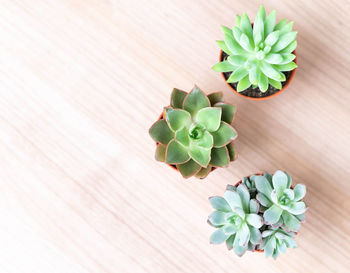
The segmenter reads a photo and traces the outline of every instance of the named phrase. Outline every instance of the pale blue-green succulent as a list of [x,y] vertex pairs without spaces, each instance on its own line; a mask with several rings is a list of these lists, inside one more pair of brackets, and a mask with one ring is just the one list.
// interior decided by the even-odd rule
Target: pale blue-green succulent
[[293,22],[288,23],[286,19],[281,20],[276,25],[276,12],[274,11],[267,15],[263,6],[261,6],[256,16],[253,27],[249,18],[246,13],[236,16],[236,24],[232,29],[224,26],[222,26],[224,37],[224,41],[217,41],[218,45],[228,57],[215,65],[211,68],[217,72],[232,72],[227,80],[228,83],[238,83],[236,88],[238,92],[242,92],[251,86],[254,88],[259,87],[260,91],[265,93],[270,85],[279,90],[282,88],[282,82],[286,81],[286,76],[283,72],[294,70],[297,66],[294,60],[296,57],[293,53],[297,45],[296,38],[297,32],[292,31]]
[[240,256],[244,254],[247,250],[252,251],[264,251],[267,257],[271,256],[276,259],[280,253],[284,253],[287,248],[296,248],[296,243],[293,239],[300,227],[300,221],[305,220],[306,204],[300,200],[306,195],[306,189],[304,185],[298,184],[293,188],[291,187],[292,179],[287,173],[281,171],[277,171],[272,175],[266,172],[262,175],[253,175],[243,178],[236,186],[228,185],[223,197],[216,196],[209,199],[211,204],[215,210],[209,217],[208,223],[218,229],[213,233],[210,239],[211,243],[217,244],[225,242],[229,250],[232,249]]
[[207,96],[196,86],[189,93],[176,89],[173,90],[169,107],[165,107],[162,117],[152,125],[149,131],[150,135],[157,143],[157,147],[155,156],[156,160],[164,162],[176,166],[185,179],[192,176],[200,178],[205,178],[214,167],[224,167],[236,158],[236,153],[232,141],[238,136],[232,125],[236,108],[233,105],[223,102],[223,92],[212,93]]
[[263,224],[263,219],[259,214],[259,204],[256,199],[251,199],[248,189],[244,184],[240,184],[237,188],[230,185],[224,193],[224,197],[215,196],[208,199],[215,210],[208,218],[208,223],[217,228],[219,228],[211,235],[210,242],[214,244],[219,244],[225,242],[229,250],[233,248],[237,255],[242,256],[248,249],[252,250],[256,248],[254,247],[262,242],[261,232],[259,230]]
[[286,252],[287,248],[296,248],[297,246],[296,241],[295,243],[294,237],[297,235],[293,232],[288,232],[280,228],[276,228],[276,229],[271,228],[262,232],[263,241],[262,245],[262,249],[264,250],[266,258],[272,256],[275,260],[280,255],[278,254],[282,254]]
[[298,184],[292,189],[291,187],[292,179],[287,173],[277,170],[273,176],[267,173],[262,176],[255,176],[255,182],[258,192],[256,198],[265,209],[263,216],[264,218],[265,224],[275,226],[280,226],[284,229],[290,231],[298,231],[300,227],[300,221],[305,219],[306,204],[302,200],[306,193],[306,185]]

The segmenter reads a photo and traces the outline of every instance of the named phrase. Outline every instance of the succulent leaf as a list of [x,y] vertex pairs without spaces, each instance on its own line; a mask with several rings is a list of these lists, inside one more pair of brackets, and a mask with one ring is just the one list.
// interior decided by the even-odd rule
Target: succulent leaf
[[186,97],[187,93],[184,91],[180,90],[176,88],[174,88],[171,94],[171,98],[170,105],[172,108],[176,108],[181,109],[183,105],[184,98]]
[[207,107],[210,107],[210,102],[206,95],[205,95],[196,85],[186,97],[183,104],[183,109],[187,111],[191,114],[192,118],[200,109]]
[[217,131],[211,133],[214,139],[214,147],[218,148],[226,145],[230,142],[234,140],[237,136],[237,134],[235,130],[234,130],[232,126],[225,122],[221,121],[220,126]]
[[180,172],[184,178],[187,178],[192,176],[199,172],[201,168],[201,166],[194,161],[192,160],[190,160],[185,163],[181,164],[178,164],[177,167]]
[[220,125],[221,119],[222,109],[219,107],[207,107],[199,110],[195,117],[195,121],[203,125],[207,131],[212,132],[213,132],[217,131]]
[[158,161],[165,162],[165,158],[167,145],[165,145],[160,143],[159,145],[158,143],[155,154],[155,159]]
[[233,142],[230,142],[226,147],[228,150],[229,155],[230,159],[230,161],[234,161],[236,159],[237,155],[235,148],[233,144]]
[[182,129],[182,128],[190,126],[191,122],[191,116],[187,111],[180,109],[167,108],[165,112],[166,114],[166,121],[167,121],[170,128],[172,130],[175,132],[178,130]]
[[224,102],[223,97],[223,93],[221,92],[215,92],[210,94],[209,93],[208,98],[210,102],[211,106],[215,106],[216,103],[222,103]]
[[279,255],[281,253],[285,253],[287,249],[287,247],[291,248],[295,248],[297,247],[296,243],[293,238],[295,237],[295,233],[291,232],[287,232],[280,228],[274,229],[270,228],[272,229],[265,230],[262,235],[263,239],[263,247],[265,254],[266,258],[272,256],[275,260]]
[[153,140],[159,143],[166,144],[167,144],[174,138],[174,134],[169,127],[166,121],[164,120],[157,120],[159,121],[155,122],[149,130],[149,133]]
[[210,197],[209,200],[213,208],[218,211],[229,212],[231,211],[231,208],[225,199],[219,196],[212,196],[214,197]]
[[281,90],[281,82],[285,81],[286,77],[282,72],[294,70],[297,66],[294,61],[294,56],[285,56],[285,54],[289,54],[295,50],[297,44],[295,40],[298,32],[292,31],[293,26],[293,22],[288,22],[284,19],[276,24],[276,11],[273,11],[266,17],[265,7],[261,6],[258,11],[252,28],[251,23],[246,13],[236,17],[236,25],[231,29],[227,27],[222,27],[224,37],[224,41],[218,41],[219,47],[228,55],[227,59],[213,66],[213,70],[219,72],[232,72],[226,81],[229,83],[237,83],[237,91],[241,92],[253,85],[253,87],[258,86],[261,92],[266,92],[270,85]]
[[171,140],[168,145],[167,147],[166,154],[166,163],[171,164],[179,164],[187,162],[190,158],[186,148],[176,141],[175,140]]
[[185,127],[183,127],[183,128],[175,132],[175,140],[184,146],[187,147],[190,145],[190,139],[188,129]]
[[210,161],[211,157],[210,158],[211,150],[212,149],[203,148],[199,146],[191,145],[189,151],[188,155],[197,163],[202,167],[206,168],[208,165]]
[[213,148],[211,151],[211,156],[210,165],[217,167],[223,167],[228,165],[230,161],[230,159],[227,148],[225,146],[223,147],[217,148]]
[[198,178],[202,179],[206,178],[212,169],[212,166],[209,165],[207,168],[204,168],[202,167],[199,172],[195,174],[195,177]]

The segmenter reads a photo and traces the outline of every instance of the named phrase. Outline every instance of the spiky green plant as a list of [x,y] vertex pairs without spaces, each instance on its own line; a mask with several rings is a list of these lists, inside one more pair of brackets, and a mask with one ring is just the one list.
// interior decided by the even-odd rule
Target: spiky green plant
[[[300,221],[305,219],[305,203],[300,201],[305,196],[306,190],[305,186],[300,184],[296,185],[292,191],[291,186],[292,179],[286,172],[278,171],[273,175],[266,172],[262,175],[253,175],[244,178],[239,182],[238,186],[227,185],[223,198],[218,196],[212,197],[209,200],[215,211],[209,216],[208,223],[218,229],[213,233],[210,239],[211,243],[217,244],[225,242],[229,250],[233,248],[236,253],[240,256],[244,254],[247,250],[253,251],[260,250],[264,251],[267,257],[271,256],[276,259],[280,253],[284,253],[288,247],[295,248],[296,244],[294,240],[295,233],[300,227]],[[248,216],[254,213],[254,216]],[[298,215],[294,215],[297,211]]]
[[238,83],[237,88],[237,92],[241,92],[252,86],[254,88],[259,87],[261,92],[266,92],[270,85],[279,90],[286,79],[284,72],[293,70],[298,66],[293,61],[296,56],[292,53],[295,49],[297,45],[296,38],[297,32],[292,31],[293,22],[288,23],[285,18],[276,24],[276,12],[272,11],[267,17],[264,7],[261,6],[256,16],[253,27],[249,18],[246,13],[236,16],[236,25],[231,29],[222,25],[224,37],[224,41],[217,41],[220,48],[228,55],[227,59],[218,63],[213,66],[213,70],[219,72],[232,72],[230,76],[227,80],[228,83]]
[[236,153],[232,141],[236,138],[237,134],[231,125],[233,121],[234,114],[236,109],[234,105],[224,103],[222,92],[213,93],[207,96],[196,86],[189,93],[176,89],[172,91],[170,106],[164,108],[163,118],[154,123],[149,131],[152,138],[158,143],[155,156],[156,160],[164,162],[173,165],[178,169],[185,179],[194,175],[199,178],[203,178],[207,176],[213,167],[222,167],[226,166],[235,159]]
[[244,184],[240,184],[237,188],[230,185],[225,192],[223,197],[216,196],[209,198],[211,205],[215,210],[209,217],[207,222],[218,229],[211,235],[210,242],[214,244],[226,243],[228,250],[233,249],[237,255],[242,256],[248,249],[254,249],[256,245],[262,243],[262,238],[259,229],[263,224],[263,218],[258,215],[259,209],[259,203],[254,199],[250,199],[250,195],[248,189]]
[[288,232],[280,228],[275,228],[277,229],[269,229],[262,232],[263,242],[262,247],[264,250],[266,257],[270,257],[271,255],[275,260],[280,255],[278,254],[282,254],[286,252],[287,248],[296,248],[297,246],[296,242],[295,242],[294,238],[296,234],[292,232]]
[[274,175],[272,176],[267,173],[263,176],[256,176],[255,181],[258,192],[256,197],[262,206],[266,208],[263,215],[265,223],[269,225],[279,226],[283,226],[284,229],[291,231],[298,231],[300,227],[300,220],[304,220],[304,214],[306,210],[306,204],[300,200],[306,195],[306,187],[301,184],[297,184],[292,190],[291,187],[292,179],[287,173],[280,171],[276,171]]

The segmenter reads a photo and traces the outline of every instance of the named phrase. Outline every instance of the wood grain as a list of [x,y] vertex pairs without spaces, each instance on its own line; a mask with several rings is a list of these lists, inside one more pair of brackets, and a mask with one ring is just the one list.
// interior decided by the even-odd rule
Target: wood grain
[[[220,25],[234,25],[234,14],[245,12],[253,18],[260,1],[118,0],[2,0],[0,4],[0,267],[1,273],[56,272],[111,272],[126,273],[151,272],[350,272],[350,91],[350,35],[349,30],[350,2],[346,0],[332,1],[263,1],[267,10],[277,9],[278,19],[287,18],[294,21],[298,36],[298,70],[294,81],[284,93],[270,101],[252,102],[231,93],[219,75],[209,68],[217,62],[219,52],[215,40],[221,39]],[[223,193],[226,184],[234,183],[244,176],[263,170],[272,172],[281,168],[293,176],[294,182],[306,184],[308,189],[307,202],[310,210],[297,238],[299,247],[274,261],[258,253],[250,253],[239,259],[223,245],[213,246],[208,243],[212,228],[206,224],[207,215],[211,212],[207,197]],[[228,102],[237,104],[238,112],[234,125],[240,135],[236,141],[239,158],[227,168],[215,171],[205,181],[183,180],[178,173],[153,159],[155,147],[147,131],[167,103],[173,86],[189,91],[195,83],[207,92],[223,91]]]

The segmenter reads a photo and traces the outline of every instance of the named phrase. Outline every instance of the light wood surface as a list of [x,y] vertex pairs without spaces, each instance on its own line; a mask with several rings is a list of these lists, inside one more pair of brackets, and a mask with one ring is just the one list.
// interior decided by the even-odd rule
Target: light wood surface
[[[210,69],[217,62],[219,50],[214,40],[222,38],[220,24],[233,26],[235,14],[245,12],[253,18],[261,1],[124,0],[1,0],[0,5],[0,273],[110,272],[127,273],[150,272],[349,272],[350,262],[350,49],[349,17],[350,4],[349,0],[327,1],[263,1],[267,10],[276,9],[278,18],[294,20],[298,34],[298,70],[294,81],[284,93],[268,101],[256,102],[241,98],[230,91],[219,74]],[[297,237],[298,249],[290,250],[276,261],[265,258],[263,254],[249,253],[239,259],[223,245],[209,245],[209,237],[213,229],[205,222],[211,210],[207,197],[222,194],[226,185],[257,171],[284,169],[293,176],[294,182],[307,184],[307,220]],[[182,179],[177,172],[154,160],[155,145],[148,135],[148,129],[168,102],[172,87],[190,90],[195,83],[206,92],[223,91],[228,102],[236,104],[238,111],[234,125],[240,135],[235,142],[239,153],[238,160],[226,168],[215,171],[204,181]]]

